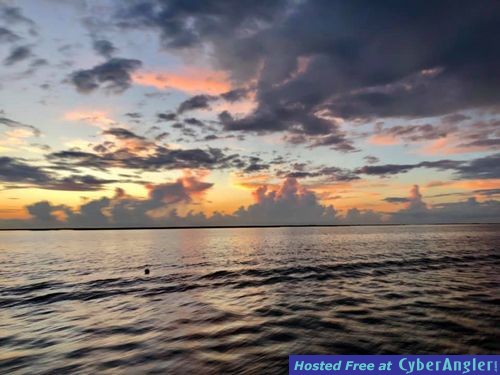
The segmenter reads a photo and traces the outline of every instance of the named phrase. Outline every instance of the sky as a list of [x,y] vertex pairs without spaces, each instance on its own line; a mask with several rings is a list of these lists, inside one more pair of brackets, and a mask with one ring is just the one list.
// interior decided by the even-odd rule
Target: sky
[[4,0],[0,2],[0,228],[336,224],[500,222],[500,4],[497,0],[472,1],[270,0],[262,1],[238,0],[80,0]]

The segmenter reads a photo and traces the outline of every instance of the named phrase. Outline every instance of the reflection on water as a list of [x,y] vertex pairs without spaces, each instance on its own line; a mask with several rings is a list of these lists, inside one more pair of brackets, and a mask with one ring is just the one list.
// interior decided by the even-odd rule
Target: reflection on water
[[[0,232],[0,372],[41,373],[48,372],[94,373],[101,372],[195,374],[286,374],[288,353],[345,354],[385,353],[498,353],[500,349],[499,268],[500,226],[496,225],[233,229],[108,231]],[[145,266],[150,267],[151,275],[144,275]]]

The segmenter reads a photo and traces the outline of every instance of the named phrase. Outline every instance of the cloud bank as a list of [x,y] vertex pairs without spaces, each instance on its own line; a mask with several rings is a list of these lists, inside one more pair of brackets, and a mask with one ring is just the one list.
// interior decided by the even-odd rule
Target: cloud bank
[[217,212],[208,215],[190,208],[186,215],[179,215],[179,210],[191,204],[200,202],[213,184],[202,180],[199,176],[187,174],[173,182],[147,186],[148,190],[148,198],[140,199],[127,195],[123,189],[117,188],[112,198],[103,197],[86,202],[76,210],[64,205],[53,205],[47,201],[41,201],[27,206],[26,210],[32,217],[26,220],[0,220],[0,225],[5,228],[61,228],[152,227],[280,225],[354,225],[448,223],[491,223],[500,222],[500,201],[494,200],[478,201],[474,196],[460,202],[439,204],[434,206],[428,205],[424,200],[418,185],[413,186],[408,197],[393,197],[384,199],[397,205],[404,204],[403,208],[389,212],[381,212],[352,208],[342,214],[331,205],[323,205],[315,192],[301,185],[297,179],[288,176],[276,190],[262,185],[253,191],[254,203],[246,207],[241,207],[230,215]]

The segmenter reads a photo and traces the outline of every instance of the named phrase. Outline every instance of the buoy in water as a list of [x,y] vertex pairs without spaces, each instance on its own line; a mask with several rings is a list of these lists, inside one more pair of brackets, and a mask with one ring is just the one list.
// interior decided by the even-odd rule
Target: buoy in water
[[144,271],[145,274],[148,275],[150,274],[150,272],[149,268],[146,268]]

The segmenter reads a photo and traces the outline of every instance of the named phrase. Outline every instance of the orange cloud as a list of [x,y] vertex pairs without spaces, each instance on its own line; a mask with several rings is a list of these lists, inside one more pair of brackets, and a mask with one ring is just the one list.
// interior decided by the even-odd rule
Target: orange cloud
[[196,69],[192,68],[181,71],[177,73],[165,72],[139,72],[132,75],[132,79],[134,83],[145,86],[151,86],[161,90],[169,89],[173,89],[194,94],[195,93],[220,94],[231,90],[231,85],[228,76],[224,72],[201,69]]
[[395,137],[391,135],[376,134],[376,135],[371,136],[368,141],[370,143],[376,145],[380,145],[384,146],[389,145],[394,145],[399,143]]
[[436,140],[420,149],[420,153],[426,155],[448,155],[466,153],[474,152],[489,151],[491,146],[459,146],[463,141],[456,136],[447,136],[447,137]]
[[101,110],[88,110],[84,109],[82,110],[76,110],[67,112],[63,114],[63,119],[69,121],[80,121],[88,123],[92,125],[97,126],[103,128],[116,124],[116,122],[108,116],[108,112]]
[[269,174],[264,173],[250,176],[238,175],[232,175],[232,186],[233,186],[247,190],[253,190],[263,185],[276,187],[276,184],[271,183],[273,176]]
[[474,190],[485,189],[497,189],[500,185],[500,179],[493,179],[489,180],[466,180],[450,182],[447,187],[454,187],[464,189]]

